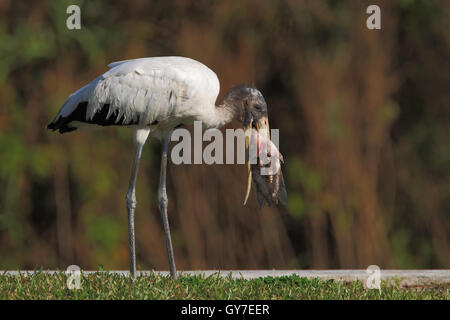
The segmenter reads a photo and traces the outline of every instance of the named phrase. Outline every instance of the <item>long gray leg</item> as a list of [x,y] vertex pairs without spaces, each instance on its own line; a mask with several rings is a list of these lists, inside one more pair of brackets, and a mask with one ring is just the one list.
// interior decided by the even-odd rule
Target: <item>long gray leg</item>
[[170,136],[166,136],[162,141],[161,169],[160,172],[160,181],[158,191],[158,200],[161,216],[163,223],[166,241],[170,270],[171,275],[173,279],[177,279],[176,269],[173,250],[169,225],[167,212],[168,200],[166,190],[166,181],[167,161],[167,157],[169,140]]
[[130,258],[130,271],[132,278],[132,280],[136,279],[136,265],[135,242],[135,236],[134,219],[136,204],[137,204],[135,192],[136,183],[139,164],[143,147],[148,135],[149,130],[145,129],[138,129],[136,132],[136,151],[132,171],[130,178],[129,187],[126,197],[126,204],[128,215],[129,244]]

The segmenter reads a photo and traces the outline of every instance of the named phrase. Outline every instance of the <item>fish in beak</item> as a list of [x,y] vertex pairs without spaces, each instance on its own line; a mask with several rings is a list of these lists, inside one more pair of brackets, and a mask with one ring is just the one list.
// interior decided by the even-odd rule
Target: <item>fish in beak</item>
[[250,121],[249,125],[245,128],[245,146],[248,154],[247,167],[248,172],[247,187],[244,202],[244,206],[248,199],[251,189],[252,181],[254,182],[258,201],[260,209],[265,202],[269,205],[281,203],[285,205],[287,196],[281,169],[281,165],[283,158],[281,154],[272,142],[270,138],[270,130],[268,118],[264,116],[257,121]]

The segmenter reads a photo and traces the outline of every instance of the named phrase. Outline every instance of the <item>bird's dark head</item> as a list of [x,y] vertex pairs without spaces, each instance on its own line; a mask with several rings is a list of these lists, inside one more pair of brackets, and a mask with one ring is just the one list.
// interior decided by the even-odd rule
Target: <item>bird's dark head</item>
[[234,115],[234,119],[242,123],[245,130],[255,128],[258,132],[263,131],[270,138],[270,132],[269,128],[267,104],[263,96],[259,90],[250,85],[245,84],[241,84],[234,87],[223,97],[222,102],[227,108],[232,109]]

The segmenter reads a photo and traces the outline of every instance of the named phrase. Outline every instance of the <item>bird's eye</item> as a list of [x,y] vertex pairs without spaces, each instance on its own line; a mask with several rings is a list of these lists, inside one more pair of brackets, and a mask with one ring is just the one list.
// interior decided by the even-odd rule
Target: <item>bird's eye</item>
[[261,111],[262,110],[262,106],[259,104],[255,104],[254,107],[257,111]]

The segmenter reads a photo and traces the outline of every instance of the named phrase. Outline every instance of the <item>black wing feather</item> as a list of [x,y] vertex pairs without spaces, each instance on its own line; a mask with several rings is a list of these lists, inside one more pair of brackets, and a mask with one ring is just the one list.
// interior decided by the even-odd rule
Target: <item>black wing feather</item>
[[124,123],[125,117],[123,114],[119,120],[118,117],[119,113],[117,110],[107,118],[108,113],[110,104],[104,104],[101,109],[97,111],[92,119],[87,120],[86,115],[88,104],[88,102],[81,102],[71,114],[66,117],[60,117],[52,122],[46,127],[54,131],[59,130],[60,133],[70,132],[75,130],[78,128],[70,124],[75,121],[104,126],[119,125],[134,125],[139,123],[139,119],[130,122]]

